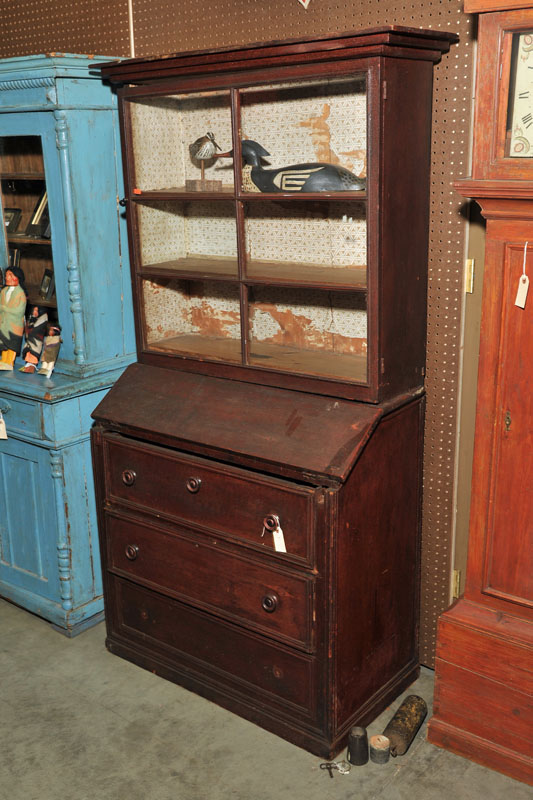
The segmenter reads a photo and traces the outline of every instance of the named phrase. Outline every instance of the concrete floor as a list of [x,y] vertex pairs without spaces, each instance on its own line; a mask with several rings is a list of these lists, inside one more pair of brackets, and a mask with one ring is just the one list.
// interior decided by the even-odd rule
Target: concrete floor
[[[532,788],[428,744],[425,738],[425,723],[405,756],[390,760],[388,764],[353,767],[348,775],[335,772],[333,780],[320,767],[321,760],[197,696],[108,653],[104,648],[105,627],[102,623],[70,640],[57,633],[44,621],[0,599],[0,800],[221,800],[399,800],[533,800]],[[368,728],[369,735],[381,732],[404,696],[414,692],[431,704],[434,673],[424,668],[420,679]]]

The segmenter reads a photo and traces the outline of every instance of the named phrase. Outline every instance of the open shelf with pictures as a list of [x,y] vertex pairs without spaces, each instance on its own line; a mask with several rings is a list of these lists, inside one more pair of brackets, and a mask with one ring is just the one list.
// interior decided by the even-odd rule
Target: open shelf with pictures
[[50,222],[42,143],[40,136],[6,136],[0,138],[0,185],[7,255],[7,264],[2,278],[5,283],[5,271],[11,267],[17,267],[22,270],[27,297],[27,314],[36,305],[46,309],[50,320],[57,322],[57,301],[55,295],[55,285]]

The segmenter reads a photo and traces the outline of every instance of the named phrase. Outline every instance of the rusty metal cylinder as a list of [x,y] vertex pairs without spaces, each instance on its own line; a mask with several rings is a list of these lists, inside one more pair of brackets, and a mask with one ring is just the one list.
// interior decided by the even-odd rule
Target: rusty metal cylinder
[[388,762],[390,753],[390,743],[387,737],[381,734],[376,734],[378,735],[371,736],[369,742],[369,751],[370,759],[373,763],[380,764],[384,764]]
[[421,697],[414,695],[409,695],[402,703],[386,727],[382,734],[390,740],[390,754],[394,757],[405,754],[408,749],[427,714],[427,704]]

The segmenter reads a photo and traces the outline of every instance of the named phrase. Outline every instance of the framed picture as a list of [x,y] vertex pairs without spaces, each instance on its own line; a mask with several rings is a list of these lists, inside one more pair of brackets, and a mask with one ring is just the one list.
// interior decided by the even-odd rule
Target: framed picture
[[15,248],[9,248],[8,253],[8,263],[7,270],[11,267],[18,267],[20,264],[20,250]]
[[42,194],[32,214],[29,222],[25,231],[26,235],[40,238],[49,230],[49,219],[47,195],[46,189]]
[[45,269],[44,272],[39,290],[39,297],[43,300],[50,300],[54,293],[55,289],[55,282],[53,270]]
[[9,208],[5,207],[3,211],[4,220],[6,233],[11,234],[15,232],[19,224],[20,220],[22,214],[21,209],[15,208]]

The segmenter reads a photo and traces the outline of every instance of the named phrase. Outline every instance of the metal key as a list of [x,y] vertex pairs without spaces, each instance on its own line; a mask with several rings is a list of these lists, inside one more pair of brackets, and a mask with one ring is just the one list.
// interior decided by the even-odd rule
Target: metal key
[[333,769],[335,769],[335,764],[331,762],[320,763],[320,769],[327,769],[329,773],[330,778],[333,778]]

